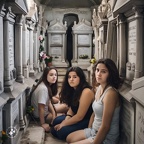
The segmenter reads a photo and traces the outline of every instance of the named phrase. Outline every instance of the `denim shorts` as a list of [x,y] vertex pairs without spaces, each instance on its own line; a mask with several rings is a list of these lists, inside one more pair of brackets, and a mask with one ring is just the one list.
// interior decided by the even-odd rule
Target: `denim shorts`
[[[92,128],[86,128],[85,130],[84,128],[84,132],[87,140],[88,139],[89,140],[91,144],[93,144],[95,136],[96,136],[97,132],[97,131]],[[118,140],[117,139],[113,141],[112,139],[108,138],[107,138],[101,143],[104,144],[118,144]],[[117,136],[116,135],[116,137],[117,137]]]
[[91,143],[93,143],[94,139],[96,135],[97,131],[92,128],[87,128],[83,130],[85,131],[84,132],[86,137],[90,142]]

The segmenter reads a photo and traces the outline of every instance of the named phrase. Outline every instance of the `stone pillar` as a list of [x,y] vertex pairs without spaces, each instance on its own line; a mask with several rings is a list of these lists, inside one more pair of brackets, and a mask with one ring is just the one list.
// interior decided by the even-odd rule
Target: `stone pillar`
[[97,61],[99,59],[98,52],[98,39],[97,41],[98,35],[98,30],[95,26],[93,29],[94,30],[95,38],[94,44],[95,46],[95,54],[94,54],[96,58]]
[[62,54],[62,62],[65,62],[65,47],[66,49],[65,44],[65,34],[63,34],[63,41]]
[[14,21],[15,16],[11,11],[11,10],[10,6],[7,10],[6,14],[4,18],[4,64],[5,62],[4,69],[4,90],[7,92],[9,92],[13,90],[13,83],[15,76],[15,71],[16,73],[14,66],[14,27],[15,19]]
[[[51,52],[50,48],[51,50],[50,42],[48,42],[48,54],[52,55],[51,54],[50,52]],[[51,33],[48,33],[48,39],[51,40]]]
[[15,31],[15,64],[17,71],[16,81],[22,83],[24,83],[24,78],[22,74],[22,19],[23,19],[22,15],[18,15],[16,16]]
[[119,14],[119,72],[120,76],[125,77],[126,73],[126,31],[125,18],[123,14]]
[[119,21],[117,17],[117,25],[116,23],[117,29],[117,67],[119,70]]
[[24,129],[25,128],[25,124],[23,114],[23,97],[22,96],[24,95],[22,95],[19,100],[19,118],[20,124],[19,122],[20,126],[20,129]]
[[29,78],[28,66],[27,57],[28,57],[27,54],[28,46],[27,48],[29,41],[27,41],[27,24],[26,26],[25,21],[23,21],[23,29],[21,30],[23,30],[22,45],[22,60],[23,70],[23,74],[25,78]]
[[34,51],[33,55],[34,57],[33,56],[34,60],[33,58],[34,62],[34,68],[37,69],[38,69],[38,47],[37,43],[38,39],[37,31],[37,27],[35,27],[34,32],[34,36],[33,34],[34,38],[34,42],[33,49],[34,50],[33,53]]
[[29,48],[30,60],[30,69],[29,74],[30,76],[34,76],[33,62],[33,51],[34,53],[33,48],[33,31],[34,30],[30,29],[30,34],[29,32],[30,39],[29,43],[30,47],[29,46],[30,50]]
[[143,76],[144,70],[144,59],[143,55],[144,51],[144,44],[143,39],[144,41],[143,32],[143,9],[140,7],[134,7],[133,10],[135,11],[136,27],[136,55],[135,70],[134,79],[138,78],[142,76]]
[[0,95],[3,91],[3,84],[4,70],[4,63],[3,58],[4,60],[3,54],[4,56],[3,52],[4,54],[3,49],[3,18],[5,14],[4,11],[0,11],[0,32],[1,30],[0,35],[0,62],[1,60],[0,65]]
[[77,52],[77,43],[78,35],[76,34],[74,34],[74,38],[75,38],[74,42],[74,46],[73,57],[74,62],[77,62],[78,61]]

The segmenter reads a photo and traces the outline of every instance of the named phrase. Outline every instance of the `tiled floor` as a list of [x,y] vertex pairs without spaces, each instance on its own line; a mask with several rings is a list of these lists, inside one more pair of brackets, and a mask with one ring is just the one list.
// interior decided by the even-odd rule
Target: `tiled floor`
[[64,141],[62,141],[55,138],[49,133],[46,133],[45,136],[45,140],[44,144],[68,144]]

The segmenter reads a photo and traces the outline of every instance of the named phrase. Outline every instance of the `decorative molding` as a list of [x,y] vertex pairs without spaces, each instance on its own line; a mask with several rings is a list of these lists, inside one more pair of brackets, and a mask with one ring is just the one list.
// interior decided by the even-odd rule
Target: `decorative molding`
[[68,8],[70,9],[58,10],[56,11],[61,14],[70,13],[83,14],[87,14],[89,12],[87,10],[83,10],[72,8]]
[[135,5],[132,9],[135,13],[135,18],[142,17],[143,17],[144,7],[136,6]]

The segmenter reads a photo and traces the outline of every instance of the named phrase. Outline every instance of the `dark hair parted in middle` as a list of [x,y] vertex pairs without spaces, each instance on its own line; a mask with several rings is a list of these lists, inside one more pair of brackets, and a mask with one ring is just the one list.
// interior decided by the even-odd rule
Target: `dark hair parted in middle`
[[[88,88],[92,89],[92,88],[86,80],[86,77],[83,71],[80,67],[69,67],[67,71],[63,82],[62,87],[60,94],[60,99],[61,103],[65,103],[69,106],[70,106],[72,102],[74,106],[75,105],[78,103],[78,102],[80,98],[82,92],[84,88]],[[68,81],[69,73],[71,72],[75,72],[80,79],[80,82],[76,88],[77,89],[75,89],[69,85]]]
[[[57,69],[53,66],[49,66],[51,67],[46,67],[43,71],[43,73],[41,77],[38,81],[37,84],[31,93],[35,92],[34,91],[38,86],[42,81],[46,86],[47,87],[50,98],[51,100],[52,98],[52,97],[56,95],[58,91],[58,74]],[[52,69],[56,70],[57,74],[57,79],[55,83],[50,85],[50,84],[47,80],[47,76],[50,70],[52,70]]]
[[108,75],[107,83],[111,86],[117,89],[122,85],[123,81],[120,77],[119,74],[118,70],[114,62],[115,61],[110,60],[112,59],[107,58],[105,59],[99,59],[93,67],[93,71],[92,80],[93,87],[100,85],[96,82],[95,73],[96,69],[98,64],[104,64],[107,68],[109,72],[109,77]]

